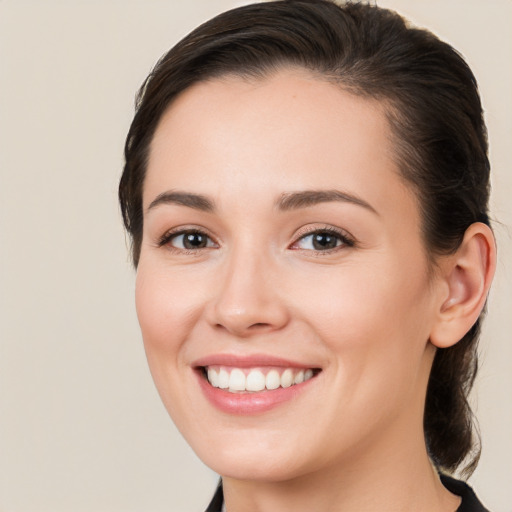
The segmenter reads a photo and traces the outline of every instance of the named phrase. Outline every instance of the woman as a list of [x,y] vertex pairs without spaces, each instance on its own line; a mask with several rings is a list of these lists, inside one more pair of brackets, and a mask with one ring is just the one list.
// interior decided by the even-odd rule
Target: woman
[[449,46],[425,31],[409,28],[398,15],[374,6],[351,4],[340,7],[327,0],[294,0],[250,5],[224,13],[195,30],[160,60],[140,91],[137,109],[126,143],[126,163],[120,186],[120,202],[137,269],[136,303],[148,360],[156,386],[171,417],[199,457],[223,478],[209,511],[322,511],[401,510],[453,512],[485,510],[468,486],[446,475],[459,468],[471,473],[479,459],[467,397],[474,379],[480,319],[495,268],[495,244],[488,217],[489,173],[486,134],[475,79],[463,59]]

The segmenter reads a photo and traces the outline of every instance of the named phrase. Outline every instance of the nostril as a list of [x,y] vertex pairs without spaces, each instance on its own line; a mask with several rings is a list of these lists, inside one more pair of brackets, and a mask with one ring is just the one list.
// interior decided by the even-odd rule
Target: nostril
[[267,328],[271,327],[270,326],[270,324],[266,323],[255,323],[249,326],[250,331],[251,330],[259,330]]
[[263,322],[258,322],[245,326],[240,326],[229,324],[216,323],[214,327],[217,331],[228,331],[237,336],[244,337],[259,334],[263,334],[272,331],[273,327],[272,324]]

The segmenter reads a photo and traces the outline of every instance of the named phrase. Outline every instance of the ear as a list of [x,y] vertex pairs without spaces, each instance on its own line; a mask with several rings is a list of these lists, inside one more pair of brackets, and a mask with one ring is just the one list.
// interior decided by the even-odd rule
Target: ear
[[468,332],[477,320],[485,304],[496,266],[496,249],[495,240],[491,229],[483,223],[474,223],[467,229],[462,242],[456,253],[443,259],[440,265],[442,286],[437,313],[437,317],[432,329],[430,339],[431,343],[439,348],[444,348],[454,345]]

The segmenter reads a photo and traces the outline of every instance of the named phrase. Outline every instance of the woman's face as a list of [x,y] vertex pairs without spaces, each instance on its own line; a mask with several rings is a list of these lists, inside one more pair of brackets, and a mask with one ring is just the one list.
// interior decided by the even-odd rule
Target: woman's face
[[434,350],[428,342],[438,307],[439,287],[429,275],[416,198],[400,177],[393,159],[393,145],[383,109],[378,103],[352,95],[297,70],[283,71],[267,79],[250,82],[232,76],[195,85],[182,94],[164,114],[152,142],[144,193],[144,233],[136,286],[137,309],[150,368],[163,402],[183,435],[204,462],[224,476],[279,481],[362,460],[369,453],[390,456],[390,450],[422,443],[423,399]]

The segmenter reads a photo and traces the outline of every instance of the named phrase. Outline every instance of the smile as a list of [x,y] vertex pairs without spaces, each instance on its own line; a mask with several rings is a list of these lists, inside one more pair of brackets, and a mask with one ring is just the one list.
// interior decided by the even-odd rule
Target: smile
[[253,393],[268,390],[275,390],[279,388],[288,388],[302,383],[312,378],[315,374],[315,369],[283,368],[244,368],[220,366],[203,367],[203,372],[211,386],[225,390],[232,393]]
[[311,365],[263,354],[255,354],[242,356],[231,354],[216,354],[207,356],[192,362],[191,366],[196,376],[199,387],[208,402],[221,412],[236,415],[254,415],[261,414],[288,403],[293,403],[301,396],[314,386],[323,370],[319,365]]

